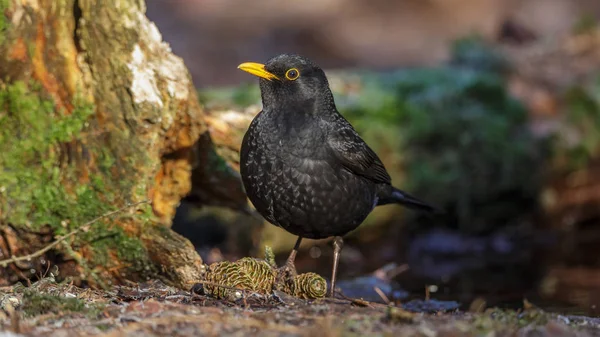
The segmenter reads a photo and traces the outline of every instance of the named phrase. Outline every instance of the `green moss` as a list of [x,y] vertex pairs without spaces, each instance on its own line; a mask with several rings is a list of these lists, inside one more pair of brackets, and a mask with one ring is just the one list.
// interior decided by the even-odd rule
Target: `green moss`
[[[147,225],[153,221],[151,220],[155,219],[155,216],[152,207],[150,204],[143,204],[145,205],[140,205],[137,216],[143,223]],[[165,226],[161,226],[159,227],[163,227]]]
[[74,103],[76,107],[71,115],[65,116],[55,109],[53,102],[45,98],[37,84],[27,85],[21,81],[10,85],[3,85],[0,89],[0,165],[3,169],[0,173],[0,188],[3,192],[2,216],[1,220],[16,224],[29,224],[34,230],[47,223],[56,228],[62,228],[61,221],[70,219],[64,215],[72,212],[71,208],[74,200],[84,199],[86,203],[81,203],[83,210],[77,213],[77,218],[72,220],[87,219],[91,214],[87,211],[102,203],[93,203],[92,196],[96,195],[96,187],[93,183],[88,186],[83,186],[71,194],[66,191],[61,179],[68,178],[69,172],[62,170],[60,163],[60,143],[68,141],[78,141],[77,135],[82,129],[85,122],[93,112],[93,107],[76,100]]
[[118,239],[117,255],[121,260],[134,262],[133,263],[134,270],[142,272],[146,266],[143,261],[148,261],[147,251],[142,243],[138,238],[134,238],[124,234],[122,231]]
[[521,310],[505,310],[494,308],[492,308],[481,314],[475,316],[473,323],[473,328],[477,331],[482,332],[486,332],[502,330],[512,330],[528,326],[532,327],[543,326],[547,324],[552,319],[552,315],[540,310],[534,309],[519,311]]
[[85,315],[90,318],[96,318],[105,307],[105,305],[101,303],[87,303],[79,298],[71,297],[67,297],[42,293],[32,289],[26,289],[23,293],[22,304],[21,309],[25,317],[34,317],[40,315],[53,313],[58,314],[69,312],[86,314]]
[[5,38],[6,30],[8,26],[6,15],[6,11],[9,7],[9,0],[0,0],[0,45],[4,44]]
[[83,301],[76,298],[68,298],[64,297],[38,293],[34,291],[25,291],[23,298],[23,305],[22,309],[26,317],[32,317],[44,314],[52,313],[73,312],[82,312],[85,308],[85,304]]
[[[37,83],[16,82],[9,85],[0,85],[0,172],[0,223],[9,223],[36,231],[45,226],[50,227],[56,235],[62,235],[111,210],[110,205],[114,204],[115,195],[105,184],[110,168],[116,162],[108,150],[99,150],[99,172],[90,172],[89,181],[78,183],[80,173],[76,165],[68,162],[69,151],[64,148],[80,147],[92,155],[93,148],[88,146],[84,137],[88,121],[94,112],[94,106],[78,97],[72,101],[74,108],[68,115],[58,110]],[[141,241],[124,233],[122,228],[110,224],[112,219],[102,219],[93,225],[89,231],[77,237],[73,244],[74,248],[89,244],[92,248],[92,263],[105,266],[111,262],[109,251],[115,251],[119,258],[130,263],[134,271],[144,270],[143,262],[148,260]]]
[[141,240],[125,233],[122,228],[105,222],[100,222],[94,226],[94,230],[89,231],[81,236],[80,244],[90,244],[93,248],[93,254],[91,257],[90,262],[95,265],[105,266],[109,269],[113,267],[118,267],[113,259],[111,254],[116,254],[119,260],[128,262],[130,264],[127,268],[127,271],[136,272],[144,274],[146,271],[146,264],[149,259],[145,248]]
[[34,317],[40,315],[53,313],[56,314],[69,312],[78,313],[82,313],[91,318],[96,318],[103,309],[104,309],[105,305],[101,303],[87,303],[79,298],[71,297],[67,297],[42,293],[32,289],[25,289],[23,293],[22,304],[21,310],[23,311],[25,317]]
[[25,315],[31,317],[51,313],[56,313],[68,311],[80,312],[85,308],[85,304],[81,300],[74,298],[70,298],[36,293],[27,291],[23,297],[23,311]]

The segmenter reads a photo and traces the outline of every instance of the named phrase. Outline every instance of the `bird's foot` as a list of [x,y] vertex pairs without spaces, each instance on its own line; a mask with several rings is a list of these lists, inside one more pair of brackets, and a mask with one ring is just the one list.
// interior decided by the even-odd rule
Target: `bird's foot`
[[328,289],[326,297],[331,298],[335,298],[342,299],[347,297],[345,296],[340,288],[338,288],[336,283],[331,283],[328,285]]
[[342,236],[336,236],[333,241],[334,253],[331,282],[330,286],[329,297],[333,298],[335,297],[336,281],[337,272],[338,268],[339,260],[344,242]]
[[278,269],[278,274],[283,276],[286,278],[292,278],[296,276],[297,275],[297,271],[294,262],[288,260],[283,266]]
[[274,286],[274,289],[290,293],[294,282],[294,278],[297,276],[297,272],[295,266],[293,262],[288,261],[281,267],[277,269],[277,273]]

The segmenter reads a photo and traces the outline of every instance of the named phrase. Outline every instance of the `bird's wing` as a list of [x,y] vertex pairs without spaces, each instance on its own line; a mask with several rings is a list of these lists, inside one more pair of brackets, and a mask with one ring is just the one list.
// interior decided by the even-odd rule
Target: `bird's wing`
[[336,130],[329,134],[327,144],[329,152],[340,162],[342,166],[357,175],[365,177],[377,183],[391,184],[391,179],[382,163],[374,151],[363,141],[355,130],[351,127],[347,127]]

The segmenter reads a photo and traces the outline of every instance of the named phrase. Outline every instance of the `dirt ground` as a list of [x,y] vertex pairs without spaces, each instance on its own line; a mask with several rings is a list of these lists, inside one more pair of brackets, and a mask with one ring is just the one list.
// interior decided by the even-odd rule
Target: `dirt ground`
[[473,313],[454,311],[436,313],[436,306],[422,300],[416,305],[405,304],[412,311],[405,311],[399,307],[348,299],[322,299],[311,301],[301,300],[279,293],[268,296],[246,293],[236,302],[218,300],[190,291],[177,290],[158,281],[114,287],[104,291],[79,288],[64,282],[57,284],[51,275],[27,287],[19,285],[0,290],[3,294],[0,300],[2,311],[0,323],[0,336],[83,336],[87,335],[106,336],[340,336],[396,336],[600,336],[600,319],[580,316],[565,316],[544,312],[529,304],[521,311],[505,311],[494,309]]

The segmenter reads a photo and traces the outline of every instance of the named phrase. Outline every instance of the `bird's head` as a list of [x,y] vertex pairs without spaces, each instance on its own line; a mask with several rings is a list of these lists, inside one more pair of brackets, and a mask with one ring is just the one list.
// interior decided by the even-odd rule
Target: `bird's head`
[[259,77],[262,100],[264,108],[286,108],[290,106],[298,107],[319,104],[327,104],[332,103],[332,97],[328,82],[323,70],[306,58],[297,55],[285,54],[281,54],[271,59],[265,64],[250,62],[240,64],[237,68]]

